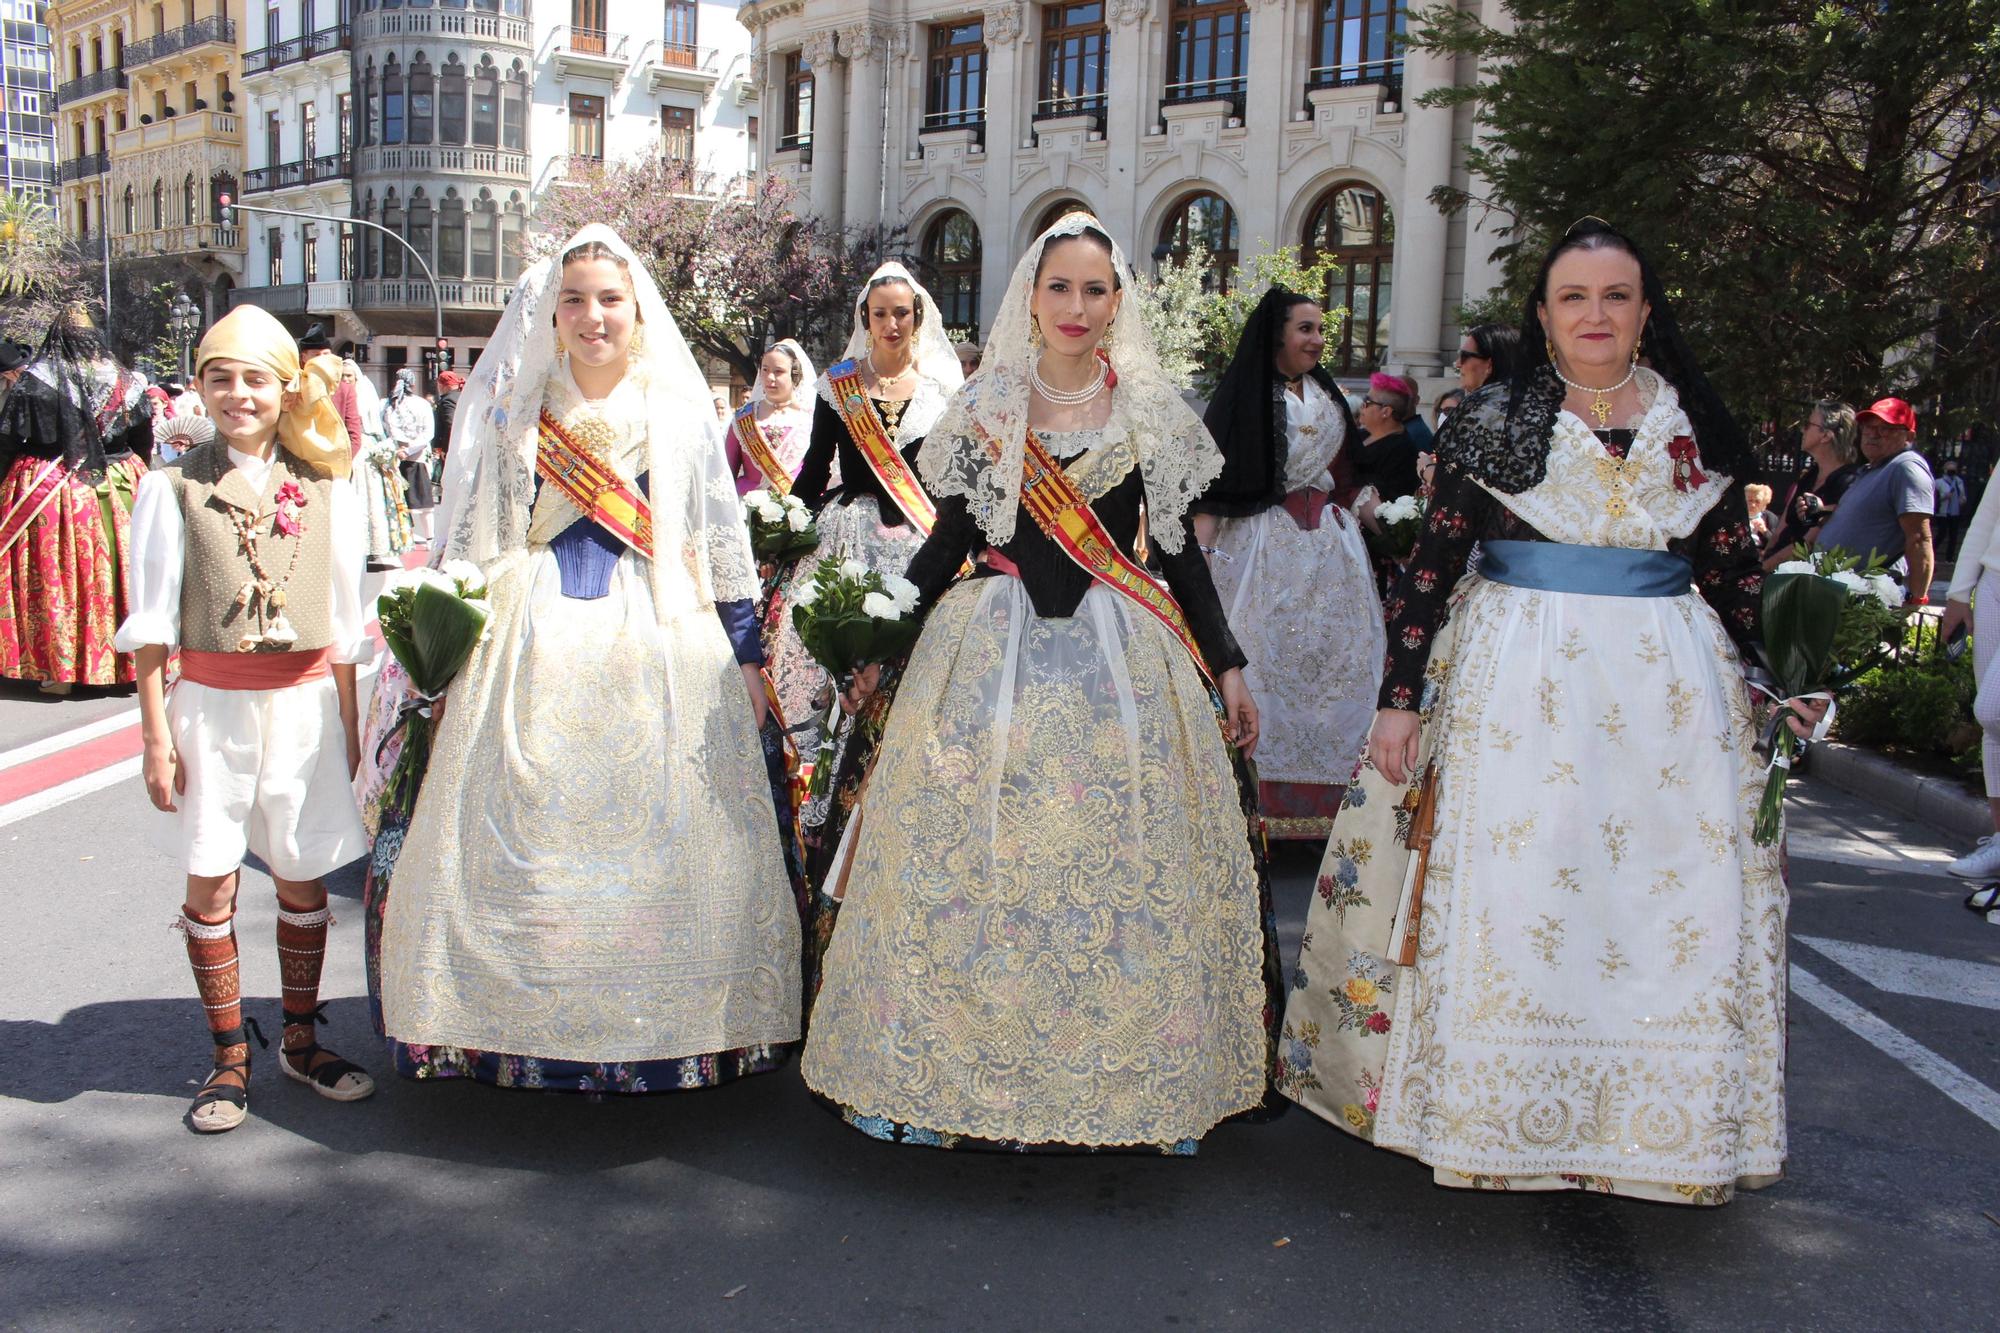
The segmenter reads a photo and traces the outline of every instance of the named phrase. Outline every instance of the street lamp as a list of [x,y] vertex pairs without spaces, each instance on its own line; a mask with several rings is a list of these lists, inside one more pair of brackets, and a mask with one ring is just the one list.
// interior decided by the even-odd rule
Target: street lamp
[[168,315],[168,329],[178,343],[180,360],[180,378],[183,385],[187,385],[191,376],[190,357],[191,345],[201,323],[201,312],[189,299],[185,292],[177,293]]

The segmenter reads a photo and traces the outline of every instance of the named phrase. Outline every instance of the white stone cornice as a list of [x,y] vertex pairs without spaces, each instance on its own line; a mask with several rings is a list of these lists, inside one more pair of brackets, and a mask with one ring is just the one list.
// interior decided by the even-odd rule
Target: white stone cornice
[[1025,27],[1024,5],[1017,3],[1008,3],[995,6],[984,11],[982,15],[984,39],[989,48],[995,46],[1010,46],[1020,39]]
[[763,0],[762,4],[754,1],[740,7],[737,17],[739,22],[754,33],[759,32],[771,23],[784,18],[802,15],[805,8],[805,0]]
[[851,62],[881,59],[886,52],[891,33],[884,25],[872,22],[863,22],[844,26],[839,29],[839,44],[841,53]]

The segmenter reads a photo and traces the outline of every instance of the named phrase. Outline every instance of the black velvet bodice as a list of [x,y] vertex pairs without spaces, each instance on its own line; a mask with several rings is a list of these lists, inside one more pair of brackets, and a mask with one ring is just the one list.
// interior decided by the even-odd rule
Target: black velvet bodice
[[[791,491],[816,514],[834,499],[848,500],[865,495],[875,497],[885,527],[902,527],[908,522],[900,508],[889,496],[853,439],[839,413],[824,398],[816,397],[809,447]],[[924,440],[920,436],[898,450],[913,469]],[[832,466],[837,457],[842,484],[829,490]],[[882,413],[883,404],[877,400],[875,410]],[[891,402],[891,413],[898,405]]]

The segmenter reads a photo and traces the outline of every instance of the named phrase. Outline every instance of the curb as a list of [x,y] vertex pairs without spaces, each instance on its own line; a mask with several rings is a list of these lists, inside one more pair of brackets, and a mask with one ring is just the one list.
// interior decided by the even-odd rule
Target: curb
[[1821,742],[1813,747],[1807,780],[1821,781],[1928,824],[1968,843],[1994,832],[1988,805],[1955,782],[1917,773],[1870,749],[1836,742]]

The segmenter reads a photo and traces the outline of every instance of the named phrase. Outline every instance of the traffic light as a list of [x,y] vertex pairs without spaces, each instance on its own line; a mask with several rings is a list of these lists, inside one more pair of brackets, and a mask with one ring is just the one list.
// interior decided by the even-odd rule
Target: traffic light
[[217,199],[218,211],[218,224],[223,227],[233,227],[235,223],[235,213],[232,196],[227,193],[219,194]]
[[452,369],[454,363],[452,346],[449,338],[439,336],[436,340],[436,368],[440,371]]

